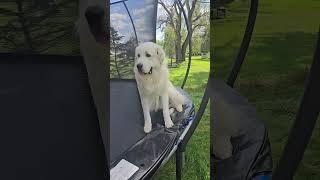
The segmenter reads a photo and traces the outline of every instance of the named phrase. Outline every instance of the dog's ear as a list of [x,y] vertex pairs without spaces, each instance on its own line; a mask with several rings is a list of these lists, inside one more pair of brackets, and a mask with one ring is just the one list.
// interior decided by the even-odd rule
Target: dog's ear
[[165,53],[162,47],[158,45],[157,46],[156,51],[158,58],[159,56],[160,64],[162,64],[165,58]]

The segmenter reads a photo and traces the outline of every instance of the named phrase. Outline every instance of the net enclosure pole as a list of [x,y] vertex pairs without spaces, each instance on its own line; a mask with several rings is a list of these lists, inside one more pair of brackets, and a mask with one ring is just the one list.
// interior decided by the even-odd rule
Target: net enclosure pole
[[273,179],[278,180],[291,180],[293,177],[303,157],[306,148],[310,140],[316,122],[319,115],[320,105],[320,100],[319,96],[320,90],[320,33],[320,26],[319,28],[318,38],[316,48],[314,55],[314,59],[311,66],[304,92],[296,118],[294,123],[291,129],[289,137],[286,145],[284,149],[278,165],[273,175]]
[[188,33],[187,34],[189,45],[188,44],[189,49],[188,62],[188,64],[185,76],[182,84],[181,87],[183,89],[188,78],[189,73],[191,65],[192,51],[192,23],[191,25],[188,21],[188,18],[185,11],[183,6],[181,2],[181,0],[175,0],[175,3],[177,3],[179,8],[182,13],[184,17],[187,28]]
[[[87,0],[80,0],[78,8],[79,8],[79,17],[77,27],[79,37],[80,49],[87,71],[90,88],[95,107],[96,108],[101,136],[103,142],[106,159],[106,165],[105,178],[108,179],[109,175],[109,129],[110,125],[106,118],[110,115],[109,108],[109,103],[107,103],[109,98],[109,72],[107,66],[106,60],[105,58],[109,56],[109,52],[107,50],[109,47],[109,43],[105,44],[97,41],[97,37],[102,35],[104,40],[109,40],[110,35],[108,30],[107,32],[103,29],[96,29],[98,31],[91,31],[96,28],[94,25],[101,25],[96,27],[102,28],[105,27],[96,21],[103,20],[102,24],[106,23],[107,27],[109,27],[109,16],[106,14],[109,14],[109,1]],[[100,35],[98,32],[104,33]],[[96,17],[98,18],[91,18]]]
[[249,46],[254,28],[257,14],[258,6],[258,1],[260,0],[251,0],[251,3],[249,15],[245,32],[239,51],[237,57],[235,61],[231,72],[227,80],[227,84],[231,87],[233,87],[237,77],[240,71],[241,67],[241,66],[243,63]]
[[[201,101],[200,106],[191,125],[189,130],[179,145],[179,147],[182,151],[183,150],[186,148],[187,144],[194,132],[198,125],[200,121],[201,120],[206,108],[209,101],[209,92],[210,80],[213,70],[211,64],[210,66],[210,73],[205,90],[204,94]],[[191,62],[191,58],[192,46],[190,46],[192,43],[191,34],[189,37],[189,60],[187,71],[185,77],[184,82],[181,88],[184,86],[188,76]],[[183,6],[180,0],[176,0],[176,1],[179,5],[182,10],[183,8]],[[184,15],[185,19],[187,19],[184,9],[182,11]],[[187,27],[190,28],[190,24],[187,24]],[[212,56],[211,54],[210,57]]]
[[134,32],[136,41],[136,45],[138,45],[138,38],[136,30],[132,17],[128,8],[125,2],[126,1],[122,1],[123,4],[127,12],[131,22]]

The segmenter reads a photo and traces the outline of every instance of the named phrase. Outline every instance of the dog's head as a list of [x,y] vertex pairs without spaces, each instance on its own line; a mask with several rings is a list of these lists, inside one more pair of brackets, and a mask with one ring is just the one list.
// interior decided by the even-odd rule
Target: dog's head
[[144,42],[137,46],[135,50],[135,62],[134,71],[135,73],[140,75],[141,76],[150,76],[154,73],[158,71],[164,63],[165,54],[164,51],[161,46],[158,45],[152,42]]

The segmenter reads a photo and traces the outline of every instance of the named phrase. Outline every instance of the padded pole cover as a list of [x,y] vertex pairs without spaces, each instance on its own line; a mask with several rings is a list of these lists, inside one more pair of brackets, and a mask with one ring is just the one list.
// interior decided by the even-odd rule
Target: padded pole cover
[[[214,179],[221,180],[219,179],[228,180],[251,179],[256,176],[265,174],[267,175],[271,174],[272,168],[272,163],[271,150],[267,130],[264,124],[258,120],[254,107],[250,105],[245,98],[244,98],[224,82],[220,80],[213,80],[210,90],[212,94],[211,99],[212,103],[211,126],[212,136],[211,141],[211,151],[212,149],[211,160],[212,174]],[[222,160],[216,157],[213,153],[215,149],[222,150],[226,147],[218,146],[222,144],[228,144],[225,142],[231,142],[232,147],[232,153],[231,157]],[[224,137],[228,137],[230,139],[224,139]]]

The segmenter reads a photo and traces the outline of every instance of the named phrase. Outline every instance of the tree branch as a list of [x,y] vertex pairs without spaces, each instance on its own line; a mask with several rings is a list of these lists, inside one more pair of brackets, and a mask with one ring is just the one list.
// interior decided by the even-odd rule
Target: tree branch
[[7,42],[12,44],[13,46],[17,47],[17,45],[14,40],[11,39],[4,36],[2,36],[1,35],[0,40],[3,39]]
[[167,13],[170,20],[170,23],[173,29],[176,31],[176,28],[174,24],[173,16],[172,12],[168,9],[166,4],[161,0],[158,1],[158,2],[164,9]]
[[208,13],[205,12],[201,14],[200,14],[193,19],[192,22],[196,22],[198,20],[202,17],[206,15]]
[[164,19],[163,17],[163,19],[159,18],[158,21],[158,25],[157,29],[160,29],[160,27],[163,31],[162,27],[166,24],[170,24],[170,20],[168,18]]
[[203,24],[199,24],[195,25],[192,29],[192,31],[196,31],[194,30],[198,27],[202,27],[206,25]]
[[1,15],[10,16],[17,16],[17,13],[13,11],[7,9],[1,8],[0,9],[0,13]]

